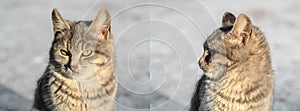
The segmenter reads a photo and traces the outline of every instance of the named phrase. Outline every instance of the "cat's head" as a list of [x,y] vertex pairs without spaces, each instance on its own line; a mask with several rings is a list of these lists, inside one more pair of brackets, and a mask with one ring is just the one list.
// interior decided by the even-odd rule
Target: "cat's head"
[[58,11],[57,9],[53,9],[52,14],[52,20],[54,32],[54,40],[50,52],[50,64],[54,66],[54,70],[68,77],[89,76],[96,73],[95,72],[98,68],[108,67],[105,65],[110,65],[112,61],[113,51],[113,42],[110,30],[111,19],[109,13],[104,9],[100,10],[96,17],[93,21],[69,21],[64,19]]
[[200,66],[206,74],[207,75],[213,78],[214,77],[216,78],[222,74],[226,73],[227,68],[234,64],[236,62],[242,61],[247,59],[248,58],[250,53],[249,52],[251,43],[249,42],[249,38],[251,38],[253,34],[252,33],[252,24],[250,19],[244,14],[240,14],[237,18],[232,14],[228,12],[226,12],[223,16],[222,23],[222,27],[215,30],[207,39],[204,44],[204,53],[202,57],[200,58],[199,63]]

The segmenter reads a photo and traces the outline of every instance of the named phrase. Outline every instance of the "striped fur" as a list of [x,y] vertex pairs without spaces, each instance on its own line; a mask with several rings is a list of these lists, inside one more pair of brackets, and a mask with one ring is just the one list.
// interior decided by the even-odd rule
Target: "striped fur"
[[[115,100],[117,88],[117,79],[115,73],[113,45],[113,41],[110,32],[110,17],[107,11],[103,9],[99,12],[96,18],[93,22],[87,21],[67,21],[62,18],[57,9],[54,9],[52,13],[52,19],[55,37],[50,50],[50,58],[49,63],[43,76],[39,79],[35,94],[35,101],[32,110],[35,111],[111,111],[116,109],[115,104]],[[83,56],[83,52],[90,49],[93,52],[88,56]],[[68,55],[62,55],[61,50],[65,50]]]
[[274,77],[270,59],[269,48],[265,37],[258,27],[253,26],[249,18],[243,14],[239,15],[236,21],[233,14],[225,12],[223,20],[223,27],[216,30],[210,35],[204,44],[204,53],[199,62],[200,66],[204,72],[204,74],[198,83],[197,88],[191,101],[191,111],[272,111],[272,98]]

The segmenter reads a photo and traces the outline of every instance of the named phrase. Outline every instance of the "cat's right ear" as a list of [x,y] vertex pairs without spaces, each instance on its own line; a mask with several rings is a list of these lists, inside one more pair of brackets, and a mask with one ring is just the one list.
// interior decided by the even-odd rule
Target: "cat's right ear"
[[222,25],[223,27],[232,26],[234,23],[236,19],[236,18],[233,14],[229,12],[225,12],[222,19]]
[[91,32],[92,32],[97,35],[99,35],[98,39],[99,38],[101,40],[108,40],[112,38],[110,37],[112,37],[110,33],[112,32],[110,32],[111,22],[111,18],[109,12],[105,9],[101,9],[98,13],[96,17],[92,22],[89,28]]
[[244,46],[247,42],[251,36],[252,32],[252,23],[249,17],[244,14],[240,14],[237,18],[237,19],[234,24],[233,27],[228,35],[225,39],[227,42],[228,43],[236,46],[236,45],[240,46]]
[[52,19],[53,29],[55,34],[60,33],[64,30],[69,30],[70,28],[69,24],[65,21],[59,12],[58,9],[54,8],[52,11]]

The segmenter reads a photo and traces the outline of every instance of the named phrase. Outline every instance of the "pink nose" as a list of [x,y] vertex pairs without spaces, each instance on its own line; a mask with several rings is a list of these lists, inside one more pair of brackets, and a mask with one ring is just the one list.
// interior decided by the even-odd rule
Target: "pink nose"
[[70,70],[71,68],[72,72],[76,72],[76,71],[78,67],[76,66],[70,66]]

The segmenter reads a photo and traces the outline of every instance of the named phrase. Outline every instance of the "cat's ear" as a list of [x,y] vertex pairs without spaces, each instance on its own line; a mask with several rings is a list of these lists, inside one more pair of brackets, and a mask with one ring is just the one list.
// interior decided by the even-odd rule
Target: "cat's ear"
[[65,21],[59,12],[58,9],[54,8],[52,11],[52,21],[54,32],[54,33],[61,32],[64,30],[69,30],[70,28],[69,24]]
[[231,43],[233,43],[237,45],[245,45],[250,37],[252,32],[252,23],[249,17],[244,14],[240,14],[237,18],[234,24],[232,30],[231,28],[231,33],[232,35],[230,39],[231,39]]
[[101,9],[98,13],[96,17],[92,22],[89,28],[89,30],[90,30],[94,33],[98,35],[99,39],[103,40],[107,40],[111,39],[110,31],[111,23],[111,18],[109,12],[105,9]]
[[229,12],[225,12],[222,19],[222,25],[223,27],[232,26],[234,23],[236,19],[236,18],[233,14]]

